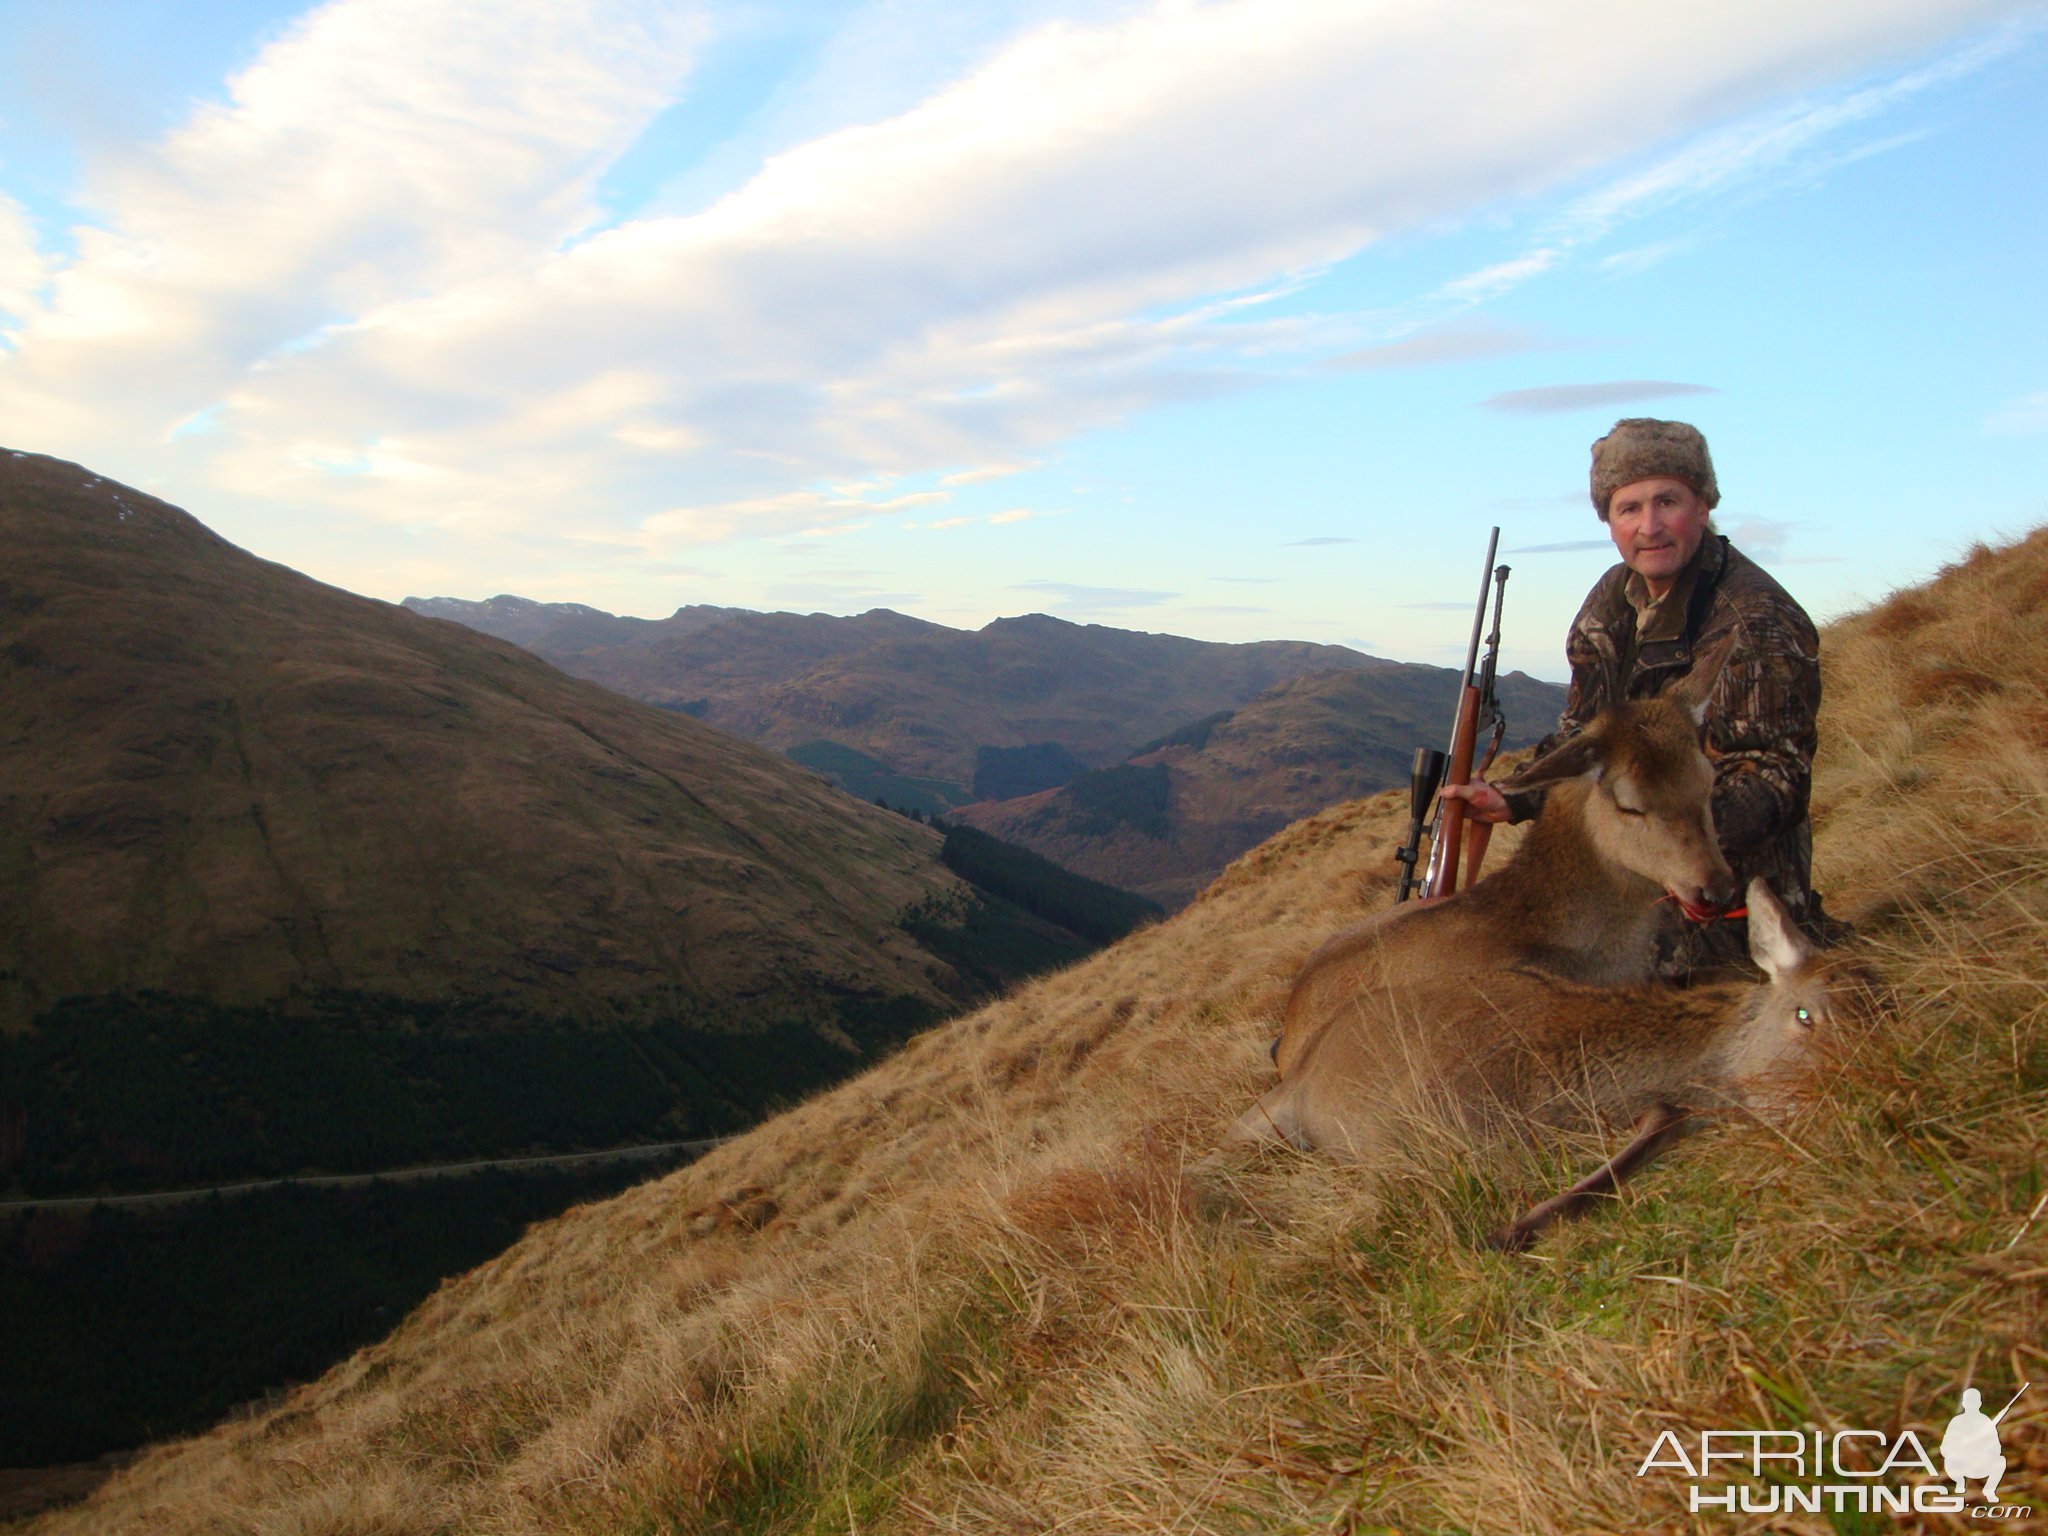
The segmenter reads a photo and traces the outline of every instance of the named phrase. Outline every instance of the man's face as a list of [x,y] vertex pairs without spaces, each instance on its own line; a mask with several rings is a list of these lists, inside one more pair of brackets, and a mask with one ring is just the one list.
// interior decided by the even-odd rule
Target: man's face
[[1643,577],[1653,596],[1662,596],[1698,550],[1709,518],[1709,507],[1688,485],[1674,478],[1657,477],[1627,484],[1611,493],[1607,528],[1623,562]]

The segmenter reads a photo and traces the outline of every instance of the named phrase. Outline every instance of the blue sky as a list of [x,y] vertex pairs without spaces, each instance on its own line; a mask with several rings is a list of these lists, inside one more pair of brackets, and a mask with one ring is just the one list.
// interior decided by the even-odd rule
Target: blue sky
[[0,442],[78,460],[179,503],[253,551],[370,596],[522,594],[656,616],[690,601],[848,613],[885,605],[958,626],[1022,611],[1220,639],[1306,638],[1433,662],[1461,655],[1487,527],[1504,528],[1510,664],[1558,677],[1563,628],[1610,553],[1584,493],[1587,445],[1621,415],[1677,415],[1708,432],[1725,496],[1719,522],[1825,620],[2048,517],[2047,7],[1959,0],[1506,6],[1477,1],[677,4],[654,0],[338,0],[329,4],[0,3]]

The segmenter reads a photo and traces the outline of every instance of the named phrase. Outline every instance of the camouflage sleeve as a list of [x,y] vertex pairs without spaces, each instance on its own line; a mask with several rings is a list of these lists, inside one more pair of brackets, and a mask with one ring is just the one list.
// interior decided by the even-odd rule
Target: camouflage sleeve
[[1807,812],[1821,688],[1817,636],[1802,612],[1774,608],[1738,615],[1702,634],[1694,650],[1707,650],[1729,629],[1736,631],[1736,645],[1715,688],[1708,746],[1716,777],[1712,807],[1721,848],[1735,863],[1772,842],[1801,820]]
[[[1589,620],[1595,597],[1589,595],[1567,636],[1566,653],[1571,672],[1567,701],[1555,728],[1533,748],[1530,764],[1573,739],[1605,705],[1612,658],[1605,653],[1612,648]],[[1499,785],[1507,802],[1509,823],[1517,824],[1535,819],[1541,812],[1548,786],[1517,789],[1514,775]]]

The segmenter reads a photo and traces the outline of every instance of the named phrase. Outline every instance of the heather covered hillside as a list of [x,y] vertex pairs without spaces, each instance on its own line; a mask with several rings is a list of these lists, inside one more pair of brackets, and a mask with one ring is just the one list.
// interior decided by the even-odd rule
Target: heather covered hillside
[[[1932,1446],[1968,1383],[1992,1406],[2035,1381],[2002,1425],[2011,1499],[2048,1506],[2048,1219],[2048,532],[1964,562],[1829,630],[1816,812],[1818,884],[1855,921],[1885,989],[1879,1018],[1844,1042],[1805,1110],[1780,1125],[1721,1122],[1672,1149],[1614,1204],[1513,1259],[1477,1248],[1492,1225],[1591,1164],[1597,1137],[1486,1147],[1422,1145],[1398,1167],[1359,1170],[1280,1150],[1247,1159],[1220,1183],[1188,1170],[1270,1076],[1262,1047],[1292,972],[1330,931],[1387,902],[1401,794],[1350,802],[1297,824],[1243,857],[1176,917],[922,1036],[895,1057],[668,1177],[536,1227],[507,1254],[444,1287],[389,1336],[279,1403],[149,1456],[37,1532],[947,1532],[1517,1532],[1889,1529],[1869,1515],[1738,1522],[1686,1512],[1682,1478],[1636,1473],[1664,1429],[1914,1430]],[[1923,1515],[1917,1530],[1987,1529],[1964,1515]]]

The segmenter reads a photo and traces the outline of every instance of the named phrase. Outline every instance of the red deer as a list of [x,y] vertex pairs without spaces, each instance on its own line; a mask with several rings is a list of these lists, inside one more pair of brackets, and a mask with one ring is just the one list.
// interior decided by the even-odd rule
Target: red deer
[[1813,1046],[1862,987],[1861,972],[1835,957],[1818,956],[1763,880],[1748,890],[1750,954],[1769,979],[1699,984],[1690,988],[1591,986],[1526,967],[1389,985],[1314,1040],[1285,1081],[1238,1121],[1232,1140],[1279,1138],[1356,1162],[1377,1163],[1414,1135],[1418,1117],[1429,1116],[1474,1132],[1527,1123],[1631,1125],[1633,1141],[1595,1174],[1494,1235],[1493,1247],[1524,1248],[1550,1223],[1606,1193],[1682,1131],[1693,1111],[1763,1111],[1786,1102],[1810,1062]]
[[1441,901],[1395,907],[1333,937],[1311,956],[1294,984],[1273,1058],[1286,1080],[1314,1041],[1375,991],[1525,966],[1596,986],[1638,983],[1652,979],[1662,897],[1669,895],[1692,915],[1724,906],[1734,892],[1734,878],[1717,845],[1709,804],[1714,774],[1702,746],[1702,725],[1726,646],[1677,686],[1655,699],[1628,702],[1601,715],[1580,735],[1524,772],[1521,783],[1550,785],[1542,813],[1511,859],[1484,881]]

